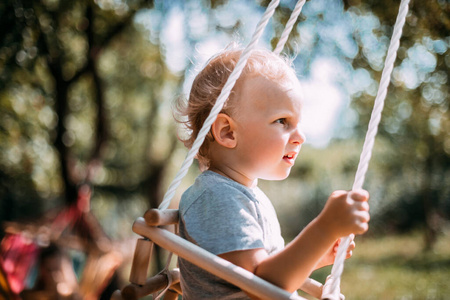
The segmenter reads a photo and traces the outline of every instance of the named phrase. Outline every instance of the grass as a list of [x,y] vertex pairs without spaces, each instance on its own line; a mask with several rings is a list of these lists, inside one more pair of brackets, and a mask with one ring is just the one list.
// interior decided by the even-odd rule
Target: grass
[[[394,299],[399,300],[450,299],[450,232],[442,233],[432,251],[423,252],[423,235],[419,232],[406,235],[397,235],[378,238],[356,238],[357,246],[351,259],[347,260],[341,280],[341,292],[350,300],[366,299],[387,300]],[[332,269],[328,267],[315,272],[312,277],[323,282]]]

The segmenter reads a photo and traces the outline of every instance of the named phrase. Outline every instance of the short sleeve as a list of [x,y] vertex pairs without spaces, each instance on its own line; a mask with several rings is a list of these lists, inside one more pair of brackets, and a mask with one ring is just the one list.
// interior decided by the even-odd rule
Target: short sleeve
[[189,206],[181,215],[183,226],[185,227],[186,237],[201,247],[216,255],[232,251],[264,248],[264,233],[258,221],[259,216],[253,199],[241,191],[230,186],[222,186],[218,188],[205,189]]

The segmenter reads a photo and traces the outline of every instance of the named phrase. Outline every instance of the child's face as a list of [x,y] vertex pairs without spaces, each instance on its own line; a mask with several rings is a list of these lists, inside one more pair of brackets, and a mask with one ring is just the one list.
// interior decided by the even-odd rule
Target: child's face
[[253,181],[258,178],[270,180],[281,180],[288,176],[305,138],[300,128],[301,112],[301,104],[300,87],[296,78],[287,88],[260,76],[247,79],[243,84],[237,105],[236,114],[233,118],[237,124],[238,130],[238,136],[236,149],[240,158],[240,172],[250,180]]

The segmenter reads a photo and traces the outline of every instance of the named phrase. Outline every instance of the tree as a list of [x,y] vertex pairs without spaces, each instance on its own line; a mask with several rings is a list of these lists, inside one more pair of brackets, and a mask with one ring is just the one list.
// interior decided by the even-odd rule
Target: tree
[[[44,198],[58,197],[63,190],[63,199],[68,204],[75,202],[77,185],[83,182],[92,180],[91,170],[116,169],[120,172],[131,172],[130,157],[146,162],[145,167],[132,170],[148,175],[139,182],[125,182],[125,186],[131,184],[135,189],[144,188],[157,191],[165,160],[173,153],[175,139],[169,141],[169,150],[157,160],[142,149],[123,149],[121,153],[111,154],[123,140],[119,138],[118,131],[128,130],[124,135],[140,137],[147,135],[146,142],[140,145],[150,150],[154,124],[158,121],[159,108],[165,96],[161,91],[169,85],[176,86],[180,78],[172,75],[165,65],[158,47],[146,41],[142,32],[133,22],[136,12],[140,9],[152,6],[152,2],[141,1],[99,5],[91,1],[52,2],[22,1],[9,1],[1,4],[3,26],[13,28],[2,37],[2,124],[4,158],[2,168],[6,182],[20,174],[33,180],[34,187],[24,183],[25,190],[36,190]],[[141,112],[140,120],[133,120],[135,110]],[[118,103],[126,109],[118,112],[114,106]],[[156,198],[149,193],[150,200],[155,206]],[[122,160],[126,152],[129,159]],[[133,143],[123,143],[129,146]]]
[[[59,206],[80,207],[80,187],[92,186],[97,194],[113,190],[124,202],[130,198],[130,194],[142,194],[151,206],[155,206],[160,198],[161,184],[168,160],[175,149],[176,134],[169,134],[167,139],[159,141],[158,148],[154,147],[152,141],[158,132],[155,128],[173,131],[170,126],[162,126],[161,105],[167,102],[167,94],[163,91],[169,88],[175,90],[181,77],[173,74],[167,69],[158,45],[151,44],[145,36],[145,31],[133,22],[139,9],[149,8],[154,4],[150,1],[136,1],[113,3],[80,0],[76,1],[7,1],[0,4],[2,28],[11,28],[2,34],[0,45],[1,84],[0,89],[0,134],[2,158],[0,164],[1,175],[0,196],[2,200],[0,221],[40,217],[45,210]],[[92,232],[85,232],[85,236],[92,236]],[[87,251],[98,251],[89,247]]]

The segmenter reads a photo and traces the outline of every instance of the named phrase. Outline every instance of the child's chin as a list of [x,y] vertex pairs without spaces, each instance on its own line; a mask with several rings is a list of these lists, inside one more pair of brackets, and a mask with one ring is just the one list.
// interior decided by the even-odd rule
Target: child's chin
[[289,176],[290,172],[290,170],[284,174],[279,174],[271,176],[268,176],[264,178],[260,178],[264,180],[280,181],[285,179]]

